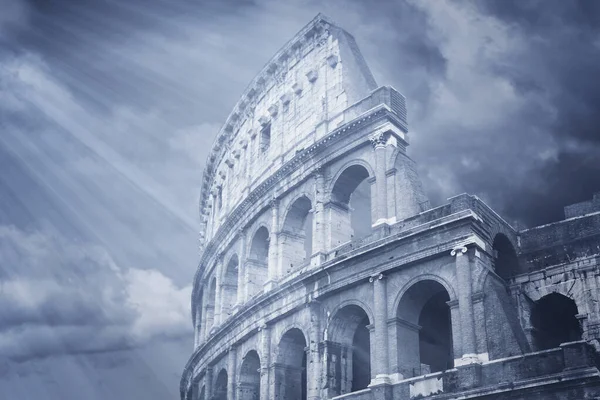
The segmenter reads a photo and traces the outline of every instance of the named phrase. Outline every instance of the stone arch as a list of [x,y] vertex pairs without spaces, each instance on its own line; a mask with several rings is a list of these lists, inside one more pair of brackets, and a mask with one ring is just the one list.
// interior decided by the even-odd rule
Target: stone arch
[[579,313],[577,305],[574,299],[557,292],[552,292],[542,297],[534,303],[531,312],[530,319],[534,349],[539,351],[559,347],[561,343],[582,340],[583,331],[580,323],[577,317]]
[[450,308],[447,303],[451,300],[451,295],[443,284],[441,279],[430,279],[418,277],[421,279],[414,280],[402,290],[396,311],[396,322],[398,361],[398,371],[406,378],[445,370],[453,367],[454,360],[452,326]]
[[307,357],[306,350],[308,342],[305,335],[301,329],[297,328],[291,328],[284,333],[279,341],[274,372],[275,394],[275,399],[303,400],[307,400]]
[[235,253],[230,256],[222,271],[221,286],[221,300],[222,320],[223,320],[233,313],[234,306],[237,302],[238,284],[238,276],[240,267],[238,255]]
[[519,262],[515,248],[509,238],[503,233],[497,233],[493,239],[492,246],[494,254],[493,263],[493,267],[496,274],[506,281],[520,273]]
[[215,381],[213,387],[213,394],[212,399],[217,400],[227,400],[228,375],[226,368],[222,368],[216,376]]
[[328,396],[332,397],[364,389],[368,386],[371,380],[371,339],[370,339],[372,316],[355,301],[350,301],[338,308],[332,315],[328,325],[328,337],[326,341],[328,388]]
[[246,262],[247,278],[247,287],[248,295],[251,296],[261,293],[268,276],[269,240],[270,240],[269,231],[264,225],[259,225],[253,234],[250,241],[250,246]]
[[260,358],[256,350],[249,350],[244,356],[240,367],[238,383],[238,400],[259,400],[260,392],[260,370],[261,366],[260,362]]
[[[422,281],[426,280],[430,280],[435,281],[443,286],[446,291],[449,295],[451,301],[457,300],[456,292],[453,287],[448,280],[438,275],[433,274],[429,273],[424,273],[426,274],[421,274],[411,279],[406,283],[402,287],[398,293],[394,302],[393,310],[397,310],[404,295],[408,290],[416,284]],[[442,268],[447,265],[449,264],[443,264]]]
[[280,234],[279,250],[280,262],[283,272],[285,273],[305,264],[312,254],[312,203],[309,197],[302,195],[291,202],[286,211],[283,221],[282,228]]
[[372,233],[373,215],[373,200],[374,192],[372,185],[373,171],[369,164],[361,160],[355,160],[343,166],[333,179],[329,192],[329,200],[327,204],[330,229],[329,235],[333,247],[351,240],[359,239]]

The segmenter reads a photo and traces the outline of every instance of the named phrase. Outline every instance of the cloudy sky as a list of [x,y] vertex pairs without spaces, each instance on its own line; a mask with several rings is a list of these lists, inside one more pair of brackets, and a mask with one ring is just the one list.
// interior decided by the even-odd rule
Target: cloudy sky
[[0,392],[6,399],[177,399],[179,376],[193,346],[189,299],[197,259],[198,191],[203,163],[216,133],[247,84],[277,50],[320,11],[353,33],[379,84],[392,85],[407,97],[412,144],[408,151],[418,163],[425,188],[434,206],[462,191],[478,195],[510,220],[530,226],[560,219],[564,205],[588,199],[600,188],[600,2],[551,0],[442,1],[434,0],[361,1],[93,0],[0,0]]

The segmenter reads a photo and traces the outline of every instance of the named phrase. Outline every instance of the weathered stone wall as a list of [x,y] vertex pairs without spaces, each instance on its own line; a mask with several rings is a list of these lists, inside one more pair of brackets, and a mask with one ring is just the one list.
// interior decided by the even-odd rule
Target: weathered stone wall
[[[572,206],[566,214],[579,216],[562,222],[519,232],[475,196],[463,194],[449,199],[447,204],[431,209],[421,186],[414,161],[407,156],[408,138],[404,97],[390,87],[375,88],[374,81],[351,36],[319,15],[274,57],[252,83],[229,116],[209,158],[202,185],[201,213],[206,229],[201,238],[201,260],[194,282],[191,306],[196,342],[181,382],[182,399],[319,399],[343,396],[354,399],[404,399],[461,397],[468,389],[471,397],[502,398],[539,398],[597,397],[600,379],[594,347],[600,349],[600,261],[592,250],[599,245],[600,219],[588,210],[596,204]],[[532,354],[535,329],[531,316],[544,298],[555,293],[576,304],[577,315],[567,316],[581,325],[581,340]],[[359,238],[354,235],[352,198],[366,181],[367,234]],[[517,251],[523,264],[537,262],[536,269],[526,273],[516,256]]]

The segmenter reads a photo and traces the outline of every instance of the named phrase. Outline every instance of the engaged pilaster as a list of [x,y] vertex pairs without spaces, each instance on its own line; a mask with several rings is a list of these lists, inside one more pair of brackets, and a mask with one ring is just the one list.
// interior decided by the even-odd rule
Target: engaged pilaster
[[311,265],[319,265],[325,261],[326,250],[326,215],[324,207],[325,199],[325,181],[322,169],[318,168],[313,174],[315,187],[314,190],[314,195],[315,203],[313,206],[313,226],[312,249],[313,253],[311,259]]
[[236,388],[237,384],[236,380],[237,376],[236,371],[236,364],[237,360],[236,353],[236,347],[232,345],[229,349],[227,358],[228,372],[228,377],[227,398],[232,400],[236,400]]
[[272,215],[271,222],[271,226],[269,240],[268,267],[268,279],[263,289],[266,291],[272,290],[277,284],[277,282],[281,275],[280,274],[278,262],[278,240],[279,218],[279,201],[275,198],[270,201]]
[[376,169],[375,167],[376,189],[376,220],[374,226],[377,226],[381,224],[387,223],[387,200],[386,157],[386,153],[387,133],[378,133],[370,137],[370,140],[373,146],[375,153]]
[[480,361],[477,354],[476,345],[474,319],[472,297],[471,274],[471,264],[466,246],[461,246],[451,250],[451,256],[455,257],[455,261],[457,281],[458,288],[457,293],[461,327],[462,351],[462,357],[455,360],[455,366],[481,362]]
[[387,293],[386,278],[383,274],[379,274],[370,278],[369,281],[373,283],[374,303],[374,341],[372,347],[374,351],[372,358],[373,362],[372,380],[371,385],[391,383],[388,375],[389,371],[388,341],[387,322]]
[[321,389],[323,385],[321,384],[322,372],[321,358],[319,353],[321,334],[321,304],[317,301],[312,301],[309,303],[311,323],[311,328],[309,332],[309,350],[308,359],[309,361],[307,374],[308,378],[307,392],[308,400],[321,400]]
[[239,257],[238,258],[238,271],[237,290],[237,294],[236,303],[233,308],[233,313],[237,312],[246,299],[246,291],[247,293],[246,284],[247,281],[246,276],[246,233],[245,229],[240,229],[238,232],[239,249],[238,250]]
[[271,392],[269,385],[270,381],[270,368],[271,362],[270,355],[271,351],[270,346],[271,336],[270,327],[265,324],[259,328],[261,353],[260,358],[260,400],[269,400]]

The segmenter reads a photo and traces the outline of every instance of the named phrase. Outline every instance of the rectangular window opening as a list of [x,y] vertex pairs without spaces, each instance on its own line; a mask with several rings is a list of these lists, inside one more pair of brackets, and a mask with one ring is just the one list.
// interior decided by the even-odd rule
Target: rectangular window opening
[[263,153],[267,151],[270,145],[271,135],[271,124],[269,123],[262,128],[260,138],[260,148]]

